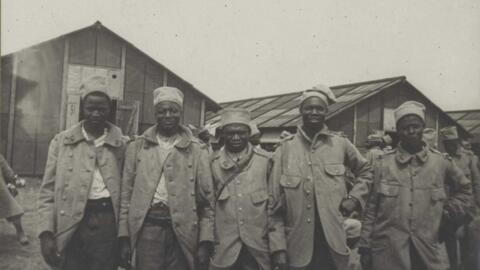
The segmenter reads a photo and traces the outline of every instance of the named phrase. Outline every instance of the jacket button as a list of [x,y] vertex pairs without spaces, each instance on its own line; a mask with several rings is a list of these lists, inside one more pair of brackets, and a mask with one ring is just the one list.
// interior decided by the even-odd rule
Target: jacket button
[[188,167],[191,168],[192,166],[191,162],[190,164],[189,162]]
[[193,212],[196,212],[197,209],[194,207],[192,208]]
[[310,194],[310,190],[307,190],[306,193],[308,196]]
[[241,211],[242,211],[242,207],[239,207],[238,210]]
[[240,193],[236,196],[241,197],[242,197],[242,194]]
[[311,219],[309,218],[307,218],[307,223],[311,223]]
[[309,203],[307,206],[307,209],[311,209],[311,205]]
[[308,162],[308,165],[311,166],[312,164],[312,162]]
[[191,176],[190,181],[193,182],[194,180],[193,176],[192,178]]
[[240,222],[240,225],[243,225],[244,223],[244,221],[242,219]]
[[74,168],[70,167],[69,166],[68,171],[72,171],[73,169]]
[[195,226],[199,223],[196,221],[194,222],[193,223],[194,227]]
[[192,191],[191,194],[191,196],[195,196],[195,192]]
[[65,215],[65,211],[63,210],[61,210],[60,212],[60,216],[61,214],[62,216]]

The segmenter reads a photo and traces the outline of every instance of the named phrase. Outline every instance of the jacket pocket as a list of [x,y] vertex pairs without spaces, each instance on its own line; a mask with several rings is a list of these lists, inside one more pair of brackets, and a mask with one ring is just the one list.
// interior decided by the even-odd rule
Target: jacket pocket
[[280,185],[285,188],[297,188],[299,185],[301,181],[302,177],[298,176],[284,175],[282,173],[280,180]]
[[384,183],[380,183],[378,190],[378,194],[379,193],[387,197],[397,197],[399,193],[400,186],[396,185],[389,185]]
[[333,176],[342,176],[344,175],[346,170],[344,165],[342,164],[326,164],[325,166],[325,170],[328,175]]
[[258,190],[260,191],[256,191],[251,194],[251,197],[253,204],[258,204],[263,202],[267,200],[268,198],[268,193],[264,190]]
[[431,190],[431,197],[433,201],[442,201],[446,199],[446,194],[444,189],[443,187],[441,188],[436,188]]

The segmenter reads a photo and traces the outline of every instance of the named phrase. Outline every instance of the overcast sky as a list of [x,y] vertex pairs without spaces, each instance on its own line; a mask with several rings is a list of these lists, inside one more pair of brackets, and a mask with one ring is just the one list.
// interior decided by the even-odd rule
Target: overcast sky
[[333,0],[291,1],[255,0],[222,1],[110,0],[81,1],[51,0],[2,0],[1,36],[2,55],[15,51],[92,24],[97,20],[194,85],[207,95],[219,102],[302,90],[319,83],[336,85],[402,75],[444,110],[480,109],[480,0],[362,0],[343,1]]

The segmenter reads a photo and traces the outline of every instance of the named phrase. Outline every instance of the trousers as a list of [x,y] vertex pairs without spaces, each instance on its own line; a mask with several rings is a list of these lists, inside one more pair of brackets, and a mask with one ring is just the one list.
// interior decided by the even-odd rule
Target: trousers
[[189,267],[182,250],[179,244],[172,226],[168,206],[162,203],[152,206],[150,209],[140,232],[136,247],[136,270],[189,270]]
[[110,198],[106,199],[88,200],[84,216],[72,238],[65,249],[65,254],[61,269],[64,270],[112,270],[117,268],[117,256],[118,252],[117,245],[117,239],[116,222],[114,212]]

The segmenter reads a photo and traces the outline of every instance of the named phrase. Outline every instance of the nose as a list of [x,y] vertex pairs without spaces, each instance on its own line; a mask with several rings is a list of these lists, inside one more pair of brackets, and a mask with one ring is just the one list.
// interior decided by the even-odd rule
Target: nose
[[233,135],[232,139],[235,140],[239,140],[240,138],[240,136],[236,133],[234,134]]
[[170,117],[172,113],[171,112],[167,110],[165,114],[166,117]]

